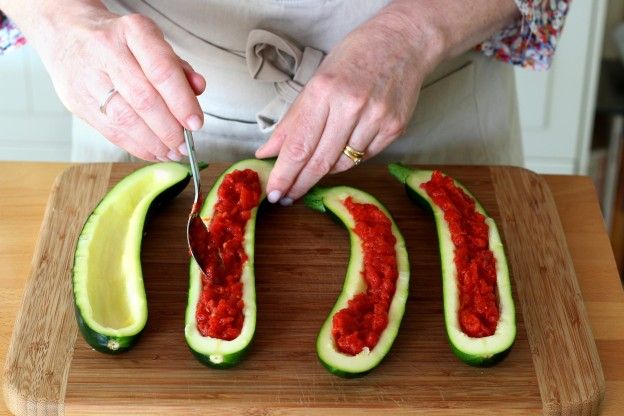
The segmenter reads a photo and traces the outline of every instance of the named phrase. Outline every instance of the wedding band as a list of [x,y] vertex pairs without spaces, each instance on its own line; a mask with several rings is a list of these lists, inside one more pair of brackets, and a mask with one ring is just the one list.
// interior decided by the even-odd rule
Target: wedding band
[[105,115],[106,115],[106,107],[110,101],[117,92],[116,88],[111,88],[106,95],[104,99],[101,103],[99,107],[101,113]]
[[345,155],[353,162],[354,166],[355,166],[359,165],[362,161],[363,157],[365,156],[365,152],[356,150],[351,147],[352,146],[346,145],[343,151],[344,156]]

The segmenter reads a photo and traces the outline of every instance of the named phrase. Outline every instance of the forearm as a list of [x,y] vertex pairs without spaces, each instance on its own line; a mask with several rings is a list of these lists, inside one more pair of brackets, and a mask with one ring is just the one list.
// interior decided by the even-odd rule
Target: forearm
[[386,8],[382,9],[377,17],[388,22],[406,33],[416,52],[427,61],[427,65],[431,70],[441,62],[465,52],[513,22],[520,14],[513,0],[394,0]]
[[88,14],[98,10],[106,9],[101,0],[0,0],[0,9],[14,21],[32,44],[36,47],[40,39],[45,39],[49,32],[62,25],[63,19],[71,19],[75,16]]

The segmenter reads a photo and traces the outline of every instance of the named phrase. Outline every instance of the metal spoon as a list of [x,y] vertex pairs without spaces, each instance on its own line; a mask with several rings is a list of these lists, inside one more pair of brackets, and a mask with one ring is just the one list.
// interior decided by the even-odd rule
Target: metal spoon
[[197,263],[202,271],[206,274],[207,268],[207,256],[205,256],[208,240],[210,237],[209,231],[199,215],[203,199],[201,194],[200,175],[196,157],[192,132],[184,128],[184,137],[188,152],[195,192],[194,197],[194,201],[187,225],[187,240],[190,251],[190,253]]

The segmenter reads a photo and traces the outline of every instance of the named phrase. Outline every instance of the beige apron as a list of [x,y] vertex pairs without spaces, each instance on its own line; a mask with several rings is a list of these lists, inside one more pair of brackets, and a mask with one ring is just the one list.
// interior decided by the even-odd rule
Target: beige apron
[[[327,52],[351,31],[382,8],[390,0],[375,0],[364,2],[344,0],[184,0],[173,2],[166,0],[105,0],[106,6],[119,13],[137,12],[152,18],[160,27],[179,55],[191,63],[207,79],[207,88],[200,101],[205,117],[205,126],[195,134],[197,150],[201,159],[208,161],[229,161],[252,156],[257,148],[269,137],[274,124],[285,111]],[[486,164],[523,165],[513,71],[512,67],[471,52],[442,65],[425,81],[416,110],[405,134],[374,160],[383,162],[391,160],[413,163]],[[76,119],[74,123],[72,157],[74,161],[118,161],[133,160],[130,156],[104,139],[96,132]]]

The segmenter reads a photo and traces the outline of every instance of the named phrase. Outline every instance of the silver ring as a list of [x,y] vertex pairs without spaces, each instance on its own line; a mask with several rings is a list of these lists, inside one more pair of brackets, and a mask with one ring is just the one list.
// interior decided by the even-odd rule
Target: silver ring
[[106,95],[104,99],[99,106],[100,112],[105,115],[107,114],[106,111],[106,107],[113,97],[118,91],[114,88],[111,88]]

